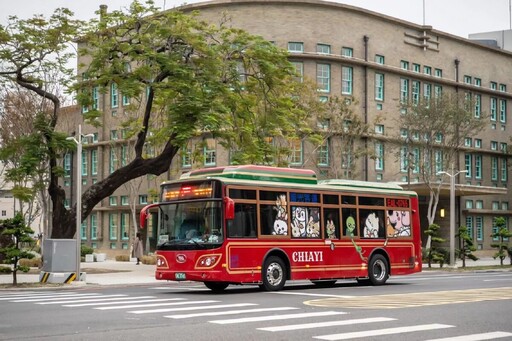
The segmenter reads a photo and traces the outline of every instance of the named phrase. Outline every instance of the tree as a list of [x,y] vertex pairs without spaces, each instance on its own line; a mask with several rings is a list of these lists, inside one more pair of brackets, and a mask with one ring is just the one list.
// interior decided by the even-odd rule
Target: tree
[[17,285],[17,271],[28,272],[31,268],[18,264],[19,260],[24,258],[31,259],[35,256],[33,253],[27,251],[24,247],[34,245],[34,239],[30,236],[35,232],[26,225],[21,214],[17,213],[13,218],[0,221],[0,226],[3,230],[2,235],[11,237],[11,243],[8,245],[0,248],[0,253],[4,255],[3,264],[11,264],[13,267],[12,271],[13,275],[13,285]]
[[[70,214],[64,205],[64,191],[59,187],[58,180],[63,171],[58,165],[57,161],[63,151],[71,147],[71,142],[67,141],[65,135],[55,131],[58,116],[62,103],[61,97],[64,89],[70,84],[74,71],[69,66],[69,60],[74,56],[69,51],[69,43],[80,34],[80,29],[87,25],[83,22],[72,19],[73,13],[66,9],[61,8],[54,11],[48,20],[39,14],[25,21],[13,16],[9,17],[7,25],[0,25],[0,83],[6,88],[12,89],[20,87],[25,89],[40,97],[40,104],[37,111],[30,113],[35,116],[32,131],[22,139],[16,141],[18,146],[23,146],[23,155],[20,159],[20,164],[17,176],[33,175],[32,171],[34,167],[39,170],[39,165],[46,165],[45,169],[47,176],[47,191],[52,202],[50,206],[54,211],[48,213],[52,218],[54,237],[72,237],[74,232],[67,231],[73,224],[64,218]],[[6,148],[16,148],[14,144]]]
[[425,234],[430,238],[432,243],[430,248],[427,248],[426,253],[426,258],[428,263],[428,267],[431,268],[432,262],[437,263],[442,267],[446,259],[446,254],[445,250],[437,246],[437,244],[445,243],[446,239],[440,237],[439,232],[440,226],[436,224],[430,224],[427,230],[425,230]]
[[[471,99],[469,95],[463,97],[458,94],[443,94],[433,98],[413,98],[412,102],[403,98],[400,108],[401,114],[396,125],[400,128],[396,137],[398,151],[397,155],[401,165],[401,170],[407,172],[409,181],[411,177],[411,172],[417,174],[429,190],[429,201],[426,215],[429,225],[433,224],[435,220],[440,191],[443,183],[439,173],[451,165],[458,170],[458,157],[460,148],[464,145],[465,138],[477,134],[486,124],[486,116],[479,111],[479,107]],[[427,242],[427,250],[430,246],[430,237]]]
[[460,226],[457,235],[455,236],[459,238],[459,250],[457,250],[459,257],[462,261],[462,267],[464,268],[466,265],[466,257],[474,261],[479,259],[472,253],[477,250],[474,245],[473,241],[466,226]]
[[[500,265],[503,266],[503,262],[507,255],[508,245],[508,238],[512,237],[512,233],[508,230],[505,218],[501,217],[494,217],[494,223],[495,231],[491,235],[492,239],[498,241],[495,243],[491,243],[491,247],[498,249],[493,256],[494,259],[499,258],[500,260]],[[507,239],[507,241],[504,240]]]

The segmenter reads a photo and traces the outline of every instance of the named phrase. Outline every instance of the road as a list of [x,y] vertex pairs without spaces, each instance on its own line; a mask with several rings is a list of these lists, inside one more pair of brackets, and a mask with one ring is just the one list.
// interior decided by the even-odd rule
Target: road
[[229,287],[223,294],[212,293],[200,283],[163,283],[159,286],[83,287],[64,289],[0,290],[0,340],[142,340],[146,339],[181,340],[334,340],[356,339],[373,340],[480,340],[495,339],[512,340],[512,272],[479,272],[463,273],[426,272],[405,277],[390,278],[387,285],[379,287],[361,286],[352,281],[340,281],[332,288],[319,288],[307,282],[289,282],[282,292],[262,292],[256,287]]

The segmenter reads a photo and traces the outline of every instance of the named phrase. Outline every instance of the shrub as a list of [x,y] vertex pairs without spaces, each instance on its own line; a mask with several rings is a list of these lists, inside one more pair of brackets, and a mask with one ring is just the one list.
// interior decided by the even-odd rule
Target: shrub
[[0,273],[10,274],[12,271],[10,267],[4,266],[0,266]]
[[116,257],[115,255],[115,260],[121,262],[126,262],[130,261],[130,256],[128,255],[117,255]]
[[22,266],[31,267],[35,267],[39,268],[42,265],[41,258],[36,258],[28,259],[24,258],[19,260],[19,264]]
[[85,259],[85,255],[89,254],[93,254],[94,250],[94,249],[86,245],[82,244],[81,245],[81,257],[84,257]]
[[142,263],[144,264],[151,265],[155,265],[156,263],[156,256],[143,256],[141,260]]

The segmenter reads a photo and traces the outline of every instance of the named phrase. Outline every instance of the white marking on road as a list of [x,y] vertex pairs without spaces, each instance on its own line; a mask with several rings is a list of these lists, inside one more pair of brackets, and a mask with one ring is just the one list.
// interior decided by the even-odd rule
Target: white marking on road
[[137,308],[148,307],[150,307],[167,306],[195,304],[210,303],[214,303],[219,302],[221,301],[210,300],[207,300],[203,301],[191,301],[172,303],[162,303],[144,304],[140,304],[128,305],[112,307],[102,307],[96,308],[94,309],[101,310],[125,309]]
[[95,298],[92,296],[85,298],[81,298],[77,300],[71,300],[51,302],[40,302],[35,304],[43,305],[60,304],[81,303],[94,302],[113,301],[137,299],[141,299],[156,298],[155,296],[148,296],[132,297],[122,294],[115,295],[111,295],[99,296]]
[[13,302],[19,303],[26,302],[36,302],[45,301],[60,300],[64,298],[75,298],[77,299],[81,297],[86,298],[91,296],[96,297],[97,297],[98,293],[90,293],[86,294],[73,294],[59,295],[58,297],[52,296],[47,297],[49,298],[41,298],[41,297],[26,299],[19,300],[17,299],[10,302]]
[[313,323],[300,324],[279,326],[272,327],[256,328],[259,330],[274,332],[283,331],[288,331],[306,329],[319,328],[335,326],[339,326],[359,324],[367,323],[384,322],[392,321],[396,320],[395,318],[379,317],[373,318],[367,318],[346,320],[336,321],[329,321]]
[[45,300],[42,302],[37,302],[34,304],[43,305],[58,304],[67,303],[82,302],[97,301],[103,299],[108,299],[111,297],[125,297],[128,295],[120,294],[117,294],[113,295],[98,295],[83,297],[79,297],[75,299],[70,300],[70,298],[68,297],[60,298],[56,298],[49,300]]
[[37,297],[40,298],[45,298],[68,295],[66,296],[73,296],[70,294],[77,294],[74,292],[66,292],[65,294],[61,293],[46,293],[46,292],[43,294],[30,294],[30,295],[25,293],[23,294],[18,294],[7,296],[0,297],[0,300],[3,301],[8,300],[25,299]]
[[442,338],[438,339],[432,339],[426,341],[471,341],[488,340],[500,338],[508,337],[512,336],[512,333],[497,331],[499,332],[493,332],[477,334],[463,335],[455,337]]
[[354,332],[335,334],[320,336],[313,337],[317,339],[328,340],[344,340],[348,339],[369,337],[376,336],[397,334],[438,329],[449,328],[456,327],[451,325],[437,324],[426,324],[424,325],[408,326],[392,328],[372,330],[366,331]]
[[232,319],[219,320],[207,321],[211,323],[222,324],[227,324],[244,323],[251,322],[272,321],[290,319],[312,317],[317,317],[338,315],[342,315],[347,314],[346,312],[324,311],[325,312],[303,313],[294,314],[276,315],[267,316],[251,317]]
[[254,303],[240,303],[238,304],[215,305],[207,306],[198,306],[190,307],[172,308],[160,309],[148,310],[130,311],[127,313],[139,314],[154,313],[173,312],[180,311],[203,310],[209,309],[226,308],[238,307],[251,306],[258,305]]
[[300,308],[294,307],[279,307],[275,308],[260,308],[256,309],[236,310],[225,311],[215,312],[209,312],[190,314],[173,315],[163,316],[167,318],[177,319],[181,319],[199,317],[207,316],[230,315],[240,314],[245,313],[249,313],[264,312],[275,311],[294,310]]
[[[126,304],[136,304],[140,303],[161,302],[184,300],[184,298],[177,298],[163,299],[159,298],[147,299],[140,299],[144,297],[125,297],[127,298],[123,298],[123,301],[119,301],[113,302],[112,301],[106,302],[88,303],[84,303],[64,305],[62,306],[69,307],[74,307],[95,306],[105,305]],[[147,296],[150,297],[152,296]]]

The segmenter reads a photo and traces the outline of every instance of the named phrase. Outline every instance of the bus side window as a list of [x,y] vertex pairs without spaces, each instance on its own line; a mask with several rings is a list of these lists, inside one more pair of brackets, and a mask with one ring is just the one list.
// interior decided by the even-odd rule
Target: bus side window
[[383,210],[360,209],[360,236],[364,238],[385,238],[385,221],[386,223],[384,212]]
[[340,227],[339,210],[334,208],[326,208],[323,210],[324,228],[324,239],[338,239],[340,235]]
[[227,230],[228,237],[256,237],[256,205],[252,204],[235,204],[235,215],[233,220],[228,221],[228,232]]

